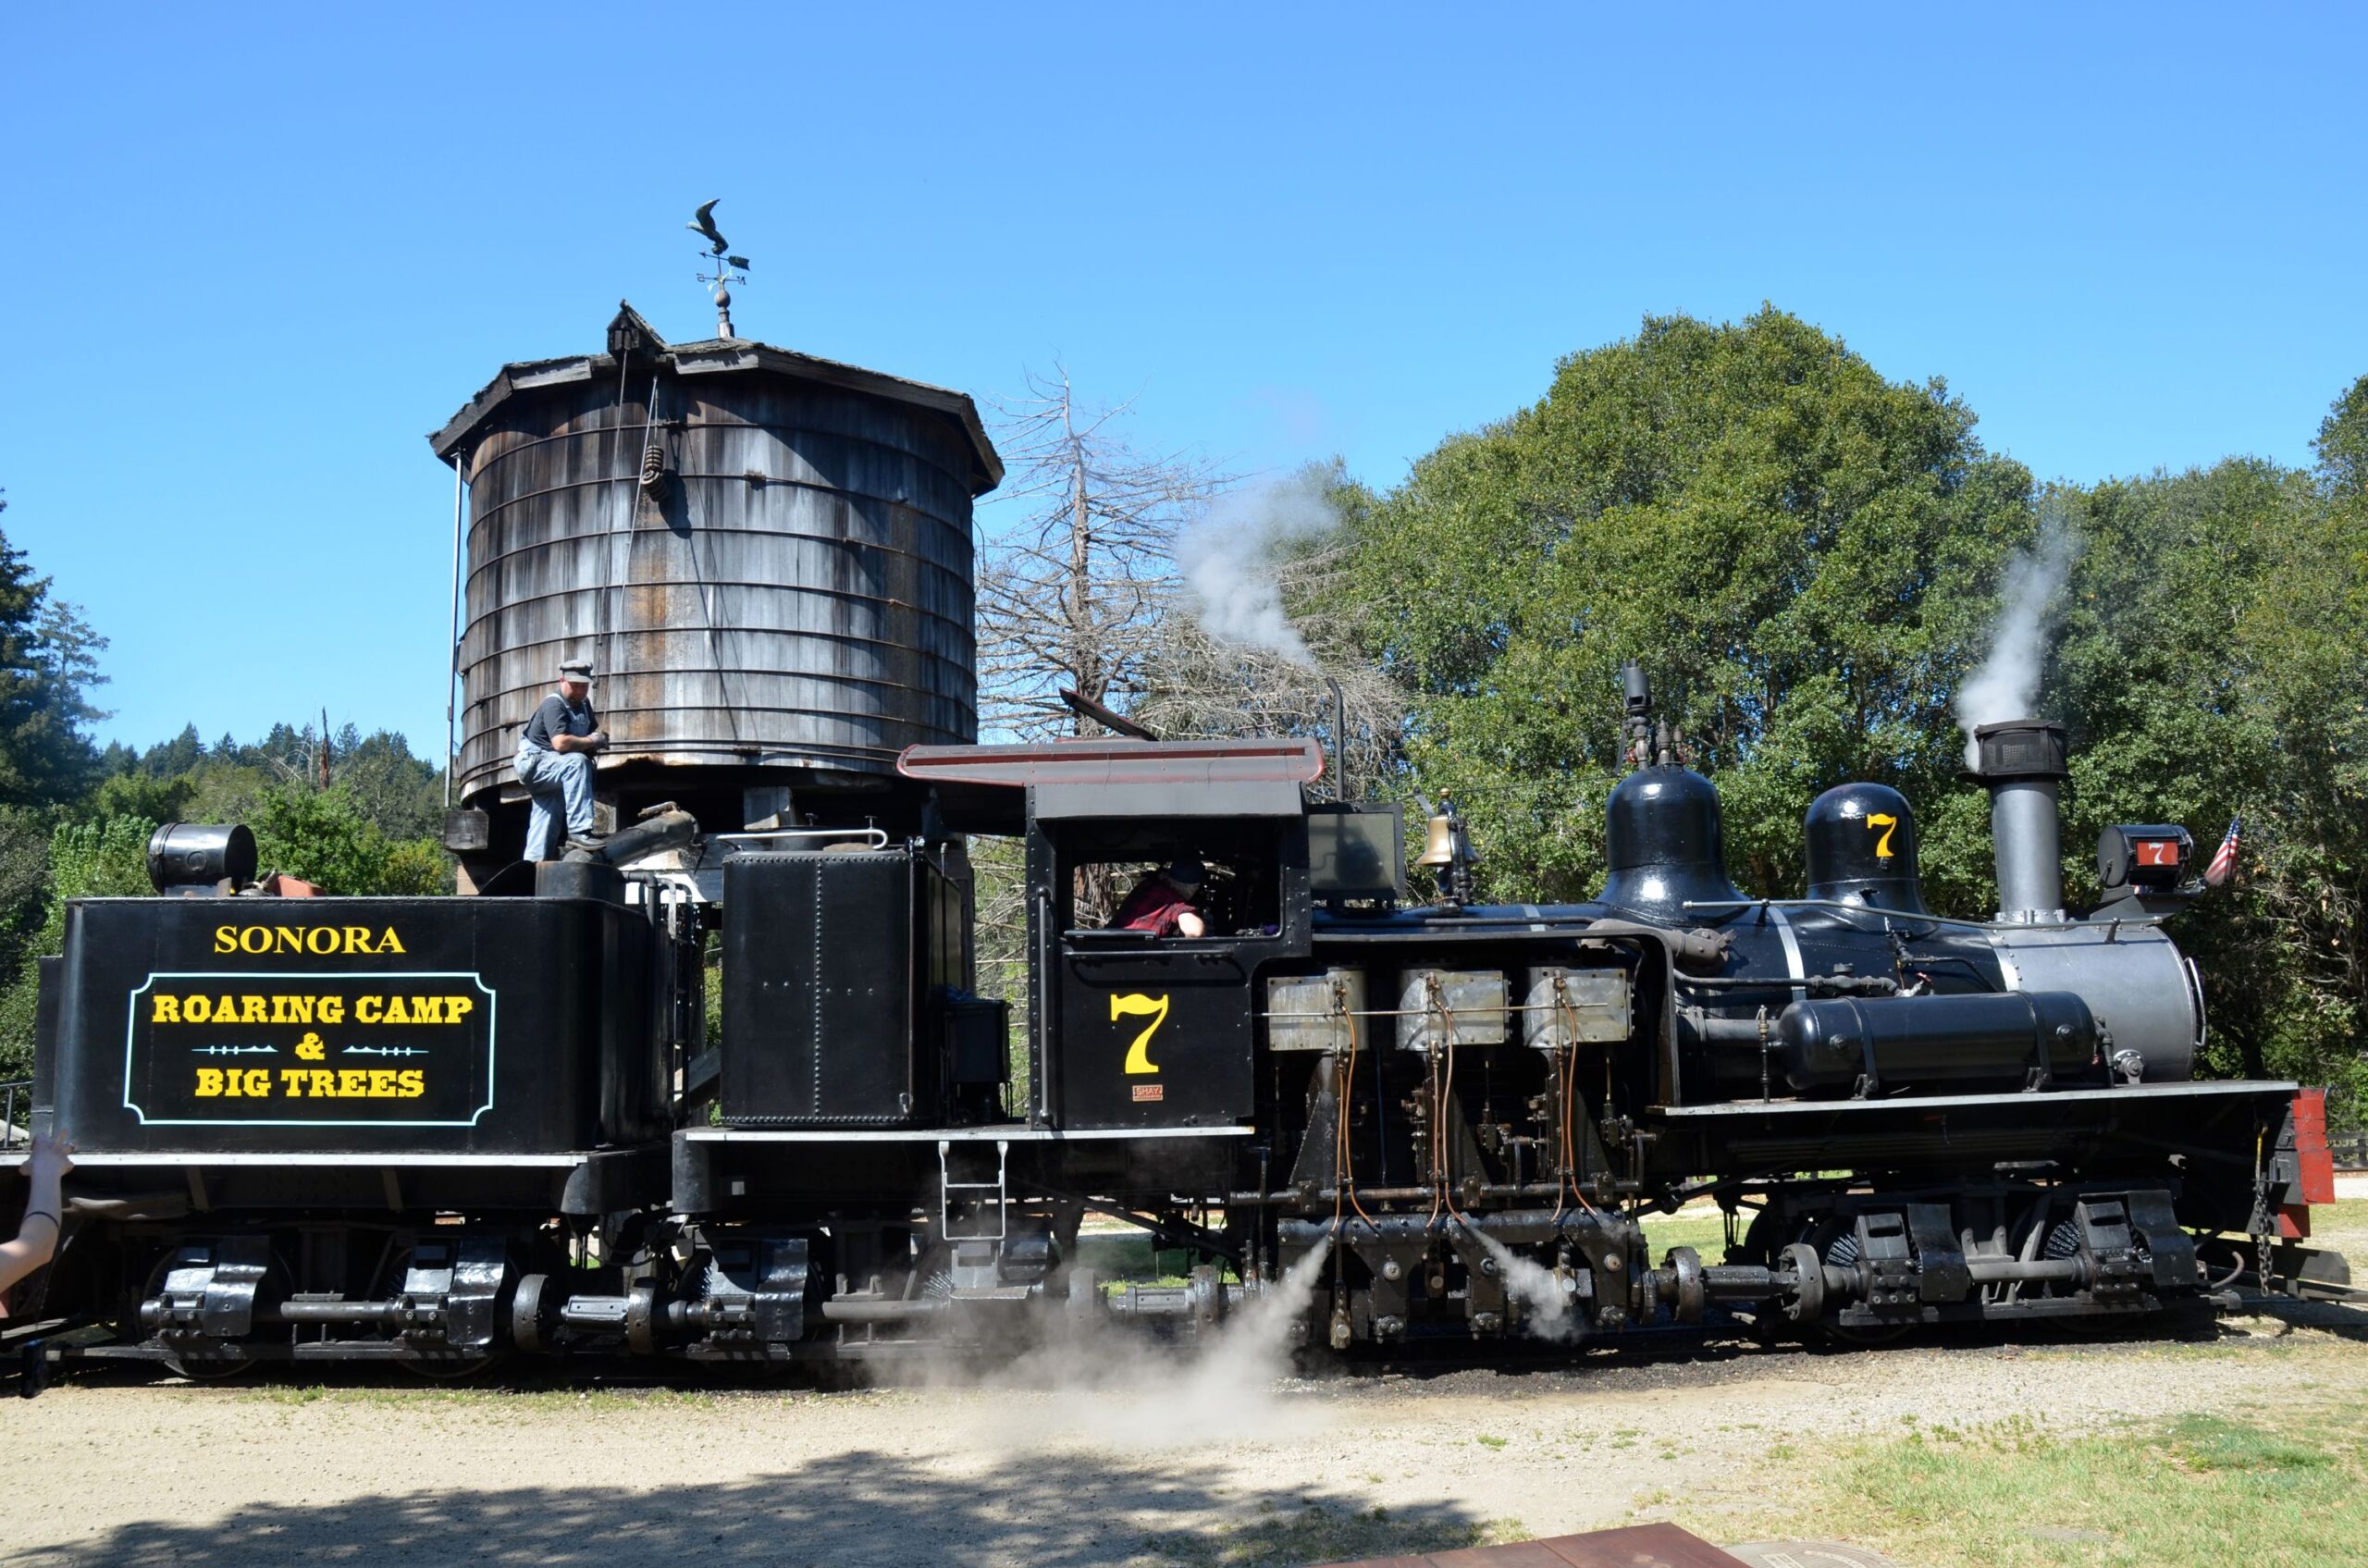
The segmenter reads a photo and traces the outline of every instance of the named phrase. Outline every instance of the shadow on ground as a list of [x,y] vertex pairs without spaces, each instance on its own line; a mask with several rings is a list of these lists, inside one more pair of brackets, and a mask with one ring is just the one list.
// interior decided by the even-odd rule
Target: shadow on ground
[[1486,1539],[1486,1524],[1453,1505],[1375,1512],[1340,1494],[1296,1488],[1265,1496],[1225,1484],[1218,1471],[1178,1460],[1126,1471],[1067,1456],[1021,1455],[985,1475],[938,1471],[899,1456],[857,1451],[781,1474],[721,1484],[629,1493],[609,1488],[483,1488],[377,1496],[308,1507],[252,1503],[219,1524],[142,1519],[78,1543],[9,1542],[8,1562],[31,1564],[179,1565],[467,1562],[612,1568],[694,1562],[860,1565],[1172,1563],[1211,1568],[1240,1562],[1280,1565],[1452,1549]]
[[2368,1305],[2316,1301],[2292,1301],[2269,1297],[2259,1302],[2255,1308],[2262,1315],[2280,1318],[2294,1327],[2315,1329],[2347,1340],[2368,1343]]

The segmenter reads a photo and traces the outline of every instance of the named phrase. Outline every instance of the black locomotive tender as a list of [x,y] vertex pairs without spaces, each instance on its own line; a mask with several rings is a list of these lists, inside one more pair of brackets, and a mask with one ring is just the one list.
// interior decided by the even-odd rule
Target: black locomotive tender
[[[2205,1024],[2199,980],[2162,927],[2182,906],[2190,840],[2175,826],[2109,829],[2100,848],[2102,903],[2077,918],[2063,907],[2055,801],[2065,734],[2036,721],[1980,732],[2004,907],[1986,921],[1926,909],[1910,802],[1874,783],[1830,789],[1807,811],[1806,896],[1754,899],[1728,881],[1715,788],[1681,764],[1636,673],[1626,690],[1634,766],[1610,799],[1603,895],[1575,907],[1471,903],[1469,843],[1443,813],[1417,863],[1437,895],[1410,899],[1400,811],[1327,797],[1320,749],[1301,739],[903,747],[891,782],[749,824],[736,785],[616,833],[599,858],[497,870],[516,811],[487,762],[482,809],[453,830],[475,893],[441,899],[257,896],[244,830],[166,829],[151,858],[162,897],[79,899],[43,983],[35,1097],[81,1146],[68,1240],[31,1313],[82,1321],[51,1353],[157,1357],[199,1373],[263,1360],[375,1359],[449,1372],[508,1352],[747,1363],[874,1353],[1019,1329],[1043,1315],[1215,1321],[1324,1248],[1301,1341],[1338,1349],[1444,1335],[1511,1337],[1543,1315],[1601,1331],[1733,1310],[1775,1325],[1869,1335],[1929,1322],[2130,1316],[2291,1259],[2324,1171],[2308,1154],[2314,1100],[2292,1083],[2193,1080]],[[1202,859],[1209,935],[1166,940],[1079,922],[1080,872]],[[969,840],[990,833],[1025,846],[1026,995],[976,994]],[[1107,1290],[1079,1259],[1081,1219],[1124,1216],[1203,1260],[1187,1287]],[[655,367],[649,410],[617,409],[620,463],[696,365],[626,317],[594,372]],[[1638,1216],[1707,1192],[1730,1216],[1724,1261],[1649,1249]],[[1509,1290],[1509,1257],[1541,1266],[1560,1305]],[[721,944],[722,1033],[710,1046],[703,987]],[[1009,1071],[1010,1007],[1024,1018],[1024,1079]]]

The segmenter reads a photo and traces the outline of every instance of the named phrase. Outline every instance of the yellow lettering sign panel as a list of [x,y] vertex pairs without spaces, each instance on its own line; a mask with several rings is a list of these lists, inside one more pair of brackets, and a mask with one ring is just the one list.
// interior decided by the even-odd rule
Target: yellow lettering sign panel
[[[452,971],[267,972],[153,972],[130,994],[123,1105],[145,1126],[472,1127],[493,1108],[497,994],[476,973]],[[242,930],[352,932],[375,936],[367,928],[222,927],[216,938],[238,944]]]

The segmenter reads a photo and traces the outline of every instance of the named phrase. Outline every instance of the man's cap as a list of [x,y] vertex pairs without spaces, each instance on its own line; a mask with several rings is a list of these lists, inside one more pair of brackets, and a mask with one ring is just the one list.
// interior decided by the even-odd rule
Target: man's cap
[[1205,869],[1201,861],[1190,859],[1179,859],[1166,866],[1165,873],[1168,880],[1178,884],[1197,885],[1205,881]]
[[562,681],[581,682],[589,685],[593,677],[590,661],[579,661],[562,662],[559,668],[559,679]]

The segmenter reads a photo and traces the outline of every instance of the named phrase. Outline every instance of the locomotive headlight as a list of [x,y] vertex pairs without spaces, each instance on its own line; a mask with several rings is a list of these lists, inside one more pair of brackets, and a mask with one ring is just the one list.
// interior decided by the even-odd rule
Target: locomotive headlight
[[2164,824],[2142,825],[2117,824],[2105,828],[2100,837],[2097,857],[2101,887],[2108,895],[2129,891],[2168,891],[2182,883],[2194,842],[2185,828]]

